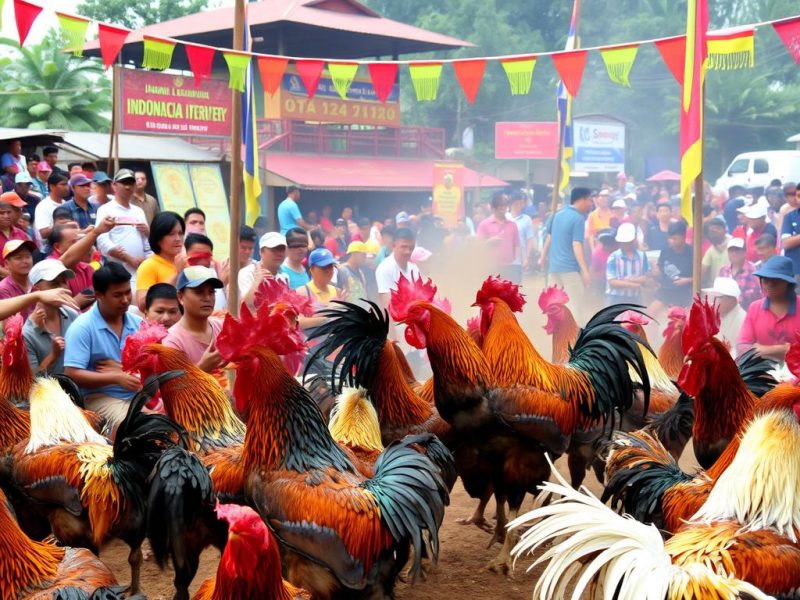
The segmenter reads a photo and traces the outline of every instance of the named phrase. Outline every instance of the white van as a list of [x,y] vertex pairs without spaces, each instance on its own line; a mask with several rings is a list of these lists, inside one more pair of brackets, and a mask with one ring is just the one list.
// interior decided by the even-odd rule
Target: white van
[[737,155],[723,174],[716,182],[716,187],[727,189],[734,185],[741,185],[746,188],[767,187],[773,179],[777,179],[784,183],[788,181],[797,182],[800,178],[800,151],[787,150],[785,151],[772,151],[750,152]]

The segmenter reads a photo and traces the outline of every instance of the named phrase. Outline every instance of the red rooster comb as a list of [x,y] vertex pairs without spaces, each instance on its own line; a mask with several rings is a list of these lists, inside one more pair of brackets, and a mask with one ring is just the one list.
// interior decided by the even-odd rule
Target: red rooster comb
[[668,321],[662,335],[665,339],[670,339],[677,333],[681,332],[687,319],[687,312],[685,308],[678,306],[674,306],[669,309],[667,316]]
[[[262,518],[251,507],[234,504],[222,504],[218,502],[216,506],[216,513],[219,518],[224,520],[230,525],[232,529],[239,529],[243,525],[248,528],[257,522],[264,526]],[[268,530],[264,525],[265,534],[265,539],[268,539]]]
[[650,324],[650,320],[647,316],[635,311],[626,311],[619,316],[617,320],[627,329],[635,333],[639,327],[643,328]]
[[562,287],[554,285],[543,290],[538,299],[538,305],[543,313],[547,313],[550,308],[554,306],[561,306],[566,305],[569,301],[569,297]]
[[707,298],[703,301],[697,296],[692,305],[687,326],[684,328],[682,336],[682,346],[684,353],[688,353],[690,349],[709,340],[719,332],[721,320],[718,306],[714,303],[709,303]]
[[275,279],[266,279],[261,284],[256,291],[254,299],[254,304],[256,308],[260,307],[263,303],[266,303],[279,312],[283,309],[286,311],[293,312],[295,316],[304,316],[309,317],[313,315],[313,311],[312,298],[303,296],[291,289],[285,282]]
[[145,346],[152,343],[159,343],[167,336],[167,330],[161,324],[142,321],[139,331],[127,337],[125,343],[122,353],[122,366],[123,370],[127,370],[133,367],[137,359],[141,354]]
[[482,306],[493,298],[497,298],[504,301],[511,309],[514,312],[521,312],[526,302],[524,295],[520,291],[520,286],[497,276],[489,276],[478,291],[476,295],[476,300],[474,305]]
[[800,338],[791,343],[785,357],[785,362],[788,369],[797,379],[800,379]]
[[452,307],[448,299],[436,299],[437,287],[429,277],[425,282],[421,276],[415,277],[413,273],[410,280],[401,273],[397,285],[397,289],[391,291],[391,300],[389,306],[389,312],[394,322],[403,322],[407,316],[410,305],[415,302],[420,301],[430,302],[449,315]]
[[21,360],[27,360],[27,354],[24,346],[22,334],[23,322],[23,318],[21,314],[17,313],[4,322],[4,340],[2,352],[2,363],[3,367],[18,366]]

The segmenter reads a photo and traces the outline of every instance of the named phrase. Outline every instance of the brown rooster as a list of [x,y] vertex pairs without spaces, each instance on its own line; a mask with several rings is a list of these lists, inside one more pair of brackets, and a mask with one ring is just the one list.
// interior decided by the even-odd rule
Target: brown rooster
[[2,369],[0,369],[0,397],[10,400],[16,407],[27,408],[29,401],[29,395],[33,380],[33,376],[22,336],[23,319],[21,314],[17,314],[3,322],[5,335],[2,353]]
[[0,490],[0,600],[50,600],[56,598],[102,598],[108,600],[122,599],[121,588],[112,572],[91,552],[82,548],[61,547],[31,540],[20,528],[11,513],[4,494]]
[[679,377],[684,361],[684,356],[681,339],[687,318],[687,310],[682,307],[674,306],[669,309],[667,316],[667,325],[663,333],[664,341],[659,351],[658,356],[659,362],[662,366],[670,379],[675,380]]
[[232,504],[226,505],[217,505],[217,515],[229,524],[228,540],[219,563],[216,577],[206,580],[194,596],[192,600],[310,600],[310,595],[304,590],[297,588],[282,578],[281,569],[281,557],[277,542],[258,514],[250,508]]
[[543,290],[538,299],[538,304],[543,314],[547,315],[547,320],[543,330],[552,337],[552,362],[558,364],[567,363],[569,356],[569,347],[573,345],[578,336],[580,329],[567,305],[569,298],[563,288],[553,285]]
[[434,561],[438,553],[438,534],[448,493],[433,462],[409,446],[434,440],[434,436],[412,436],[389,446],[378,458],[371,480],[361,475],[331,436],[314,401],[286,368],[302,360],[305,345],[300,331],[263,303],[255,317],[244,306],[240,322],[227,315],[216,345],[221,354],[238,367],[234,395],[238,408],[247,415],[247,430],[243,455],[248,499],[274,533],[283,548],[287,579],[319,598],[391,598],[396,577],[406,561],[410,547],[414,546],[414,572],[418,571],[424,543],[428,542]]
[[[614,410],[627,410],[635,393],[626,366],[634,364],[648,394],[649,387],[642,357],[634,336],[613,321],[617,315],[632,307],[622,306],[605,309],[596,315],[581,333],[571,353],[569,373],[553,373],[563,379],[563,388],[575,392],[564,396],[529,386],[502,387],[483,353],[469,334],[444,312],[427,300],[428,294],[420,293],[421,281],[410,282],[401,276],[397,290],[393,292],[389,309],[394,321],[406,324],[405,338],[413,347],[427,349],[433,371],[435,402],[440,415],[452,425],[456,442],[472,449],[492,465],[492,483],[498,507],[498,528],[505,528],[504,507],[507,500],[511,516],[516,516],[526,492],[535,493],[537,486],[549,477],[550,469],[544,454],[545,449],[557,456],[564,452],[573,433],[613,417]],[[489,566],[507,571],[510,567],[511,536],[507,536],[501,553]]]

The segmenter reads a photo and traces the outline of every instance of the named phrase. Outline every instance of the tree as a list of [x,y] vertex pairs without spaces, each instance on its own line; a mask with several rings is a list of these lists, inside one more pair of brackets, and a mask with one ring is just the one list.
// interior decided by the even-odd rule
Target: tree
[[111,106],[111,94],[110,83],[99,61],[78,59],[62,51],[59,36],[53,32],[40,43],[19,48],[18,41],[0,37],[0,44],[14,48],[15,55],[0,59],[0,112],[3,116],[3,126],[35,129],[54,128],[76,131],[108,131]]
[[85,0],[77,6],[77,14],[114,25],[118,25],[134,29],[147,25],[166,21],[187,15],[197,13],[208,7],[209,0]]

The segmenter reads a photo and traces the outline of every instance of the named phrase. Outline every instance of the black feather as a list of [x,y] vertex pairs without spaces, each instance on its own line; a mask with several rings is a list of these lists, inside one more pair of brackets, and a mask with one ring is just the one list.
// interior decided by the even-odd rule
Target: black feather
[[62,374],[56,374],[52,376],[59,384],[62,389],[70,398],[74,404],[83,409],[85,409],[85,401],[81,390],[73,380],[67,376]]
[[778,365],[773,361],[767,358],[760,356],[754,349],[750,349],[736,358],[736,363],[743,381],[750,391],[756,396],[761,397],[776,386],[778,382],[770,372]]
[[677,401],[669,410],[652,416],[647,428],[653,431],[661,443],[668,448],[673,448],[673,441],[681,446],[685,446],[691,436],[694,422],[694,399],[682,391]]

